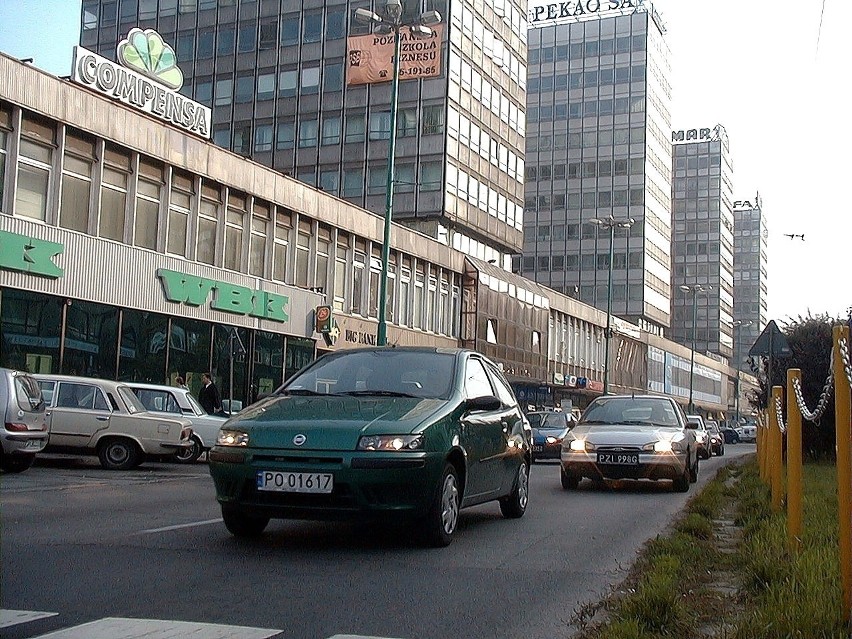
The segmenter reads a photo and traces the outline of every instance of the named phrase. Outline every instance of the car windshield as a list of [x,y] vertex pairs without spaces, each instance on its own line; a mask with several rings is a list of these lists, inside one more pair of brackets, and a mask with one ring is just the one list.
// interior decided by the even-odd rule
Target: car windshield
[[15,375],[14,379],[18,405],[21,410],[28,412],[36,411],[41,405],[43,401],[41,390],[37,382],[33,378],[28,375]]
[[186,393],[185,396],[186,399],[190,405],[193,413],[197,416],[201,416],[207,414],[205,410],[203,409],[195,398],[191,393]]
[[622,425],[626,424],[647,425],[659,427],[679,427],[680,424],[674,409],[668,401],[649,398],[614,397],[596,399],[585,411],[578,425]]
[[563,429],[567,428],[566,420],[564,414],[554,412],[552,413],[528,413],[527,417],[531,427],[538,429]]
[[146,408],[134,393],[128,386],[117,386],[117,391],[126,406],[129,413],[134,414],[138,412],[145,412]]
[[375,350],[339,352],[323,356],[303,371],[298,373],[276,392],[285,394],[316,395],[392,396],[447,399],[450,395],[455,375],[455,355],[428,350],[383,349]]

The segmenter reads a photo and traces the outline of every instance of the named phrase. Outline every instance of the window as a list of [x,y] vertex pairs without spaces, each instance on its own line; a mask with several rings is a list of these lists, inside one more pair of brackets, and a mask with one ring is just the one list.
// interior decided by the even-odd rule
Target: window
[[244,24],[239,27],[237,43],[238,52],[243,53],[254,51],[256,44],[256,26],[253,22],[249,24]]
[[363,193],[364,184],[363,169],[360,167],[344,167],[343,174],[343,188],[342,197],[360,197]]
[[276,148],[280,150],[290,149],[294,148],[295,134],[295,126],[293,122],[283,122],[278,124],[277,133],[277,139]]
[[367,315],[373,318],[378,318],[378,307],[380,280],[382,269],[381,250],[379,246],[374,244],[372,247],[372,254],[370,259],[369,278],[368,304]]
[[386,189],[387,175],[387,163],[382,164],[374,164],[369,167],[368,174],[368,194],[380,194],[385,193]]
[[61,197],[59,217],[59,225],[65,228],[85,232],[88,228],[89,210],[92,181],[92,168],[95,160],[94,155],[94,141],[84,135],[73,133],[69,131],[65,139],[65,151],[63,162]]
[[326,18],[326,40],[342,39],[345,35],[346,12],[340,10],[334,11],[330,9]]
[[11,114],[9,110],[0,106],[0,211],[3,206],[3,201],[5,174],[5,166],[7,155],[8,132],[11,127]]
[[299,44],[300,30],[300,15],[291,15],[283,18],[281,24],[281,46],[287,46]]
[[233,79],[229,78],[221,79],[216,81],[215,89],[214,104],[216,106],[223,106],[231,104],[233,88]]
[[315,94],[319,92],[320,76],[320,71],[319,67],[309,67],[307,68],[303,68],[301,74],[301,94]]
[[273,124],[257,124],[255,131],[255,141],[254,150],[257,152],[271,151],[273,146]]
[[429,105],[423,107],[422,130],[422,135],[439,135],[443,133],[444,129],[444,109],[442,105]]
[[249,155],[252,148],[251,125],[250,123],[242,123],[234,127],[234,136],[232,148],[233,152]]
[[394,187],[396,192],[404,193],[413,192],[416,182],[415,165],[412,163],[404,163],[395,165],[395,170]]
[[246,213],[246,199],[244,195],[234,192],[228,194],[228,205],[226,213],[225,240],[224,267],[233,270],[241,270],[242,260],[242,243],[245,217]]
[[288,70],[286,71],[281,71],[279,75],[279,97],[291,97],[296,95],[298,83],[298,72],[295,70]]
[[332,63],[325,66],[323,74],[323,90],[326,92],[331,92],[342,91],[343,87],[343,63]]
[[307,148],[317,146],[318,129],[317,131],[318,123],[316,119],[311,119],[309,120],[304,120],[300,123],[299,130],[299,148]]
[[351,312],[354,314],[363,314],[363,303],[364,287],[366,275],[366,261],[367,259],[365,241],[361,240],[356,240],[356,245],[353,260],[352,283],[352,289]]
[[233,26],[227,26],[221,28],[218,35],[217,46],[217,55],[220,56],[233,55],[235,46],[235,31]]
[[324,290],[327,289],[330,264],[331,239],[332,235],[331,228],[318,223],[316,238],[316,267],[314,281],[315,287],[320,287]]
[[257,84],[257,96],[258,100],[268,100],[273,98],[275,94],[275,73],[262,73],[258,75]]
[[253,212],[251,222],[251,230],[249,250],[249,274],[261,277],[264,275],[264,267],[268,227],[270,219],[270,205],[264,202],[255,200],[253,207]]
[[208,181],[203,181],[201,189],[201,198],[200,202],[196,243],[196,260],[212,265],[215,263],[217,231],[221,202],[221,191],[219,186]]
[[54,125],[24,114],[19,148],[18,181],[15,196],[15,211],[17,215],[44,221],[46,216],[55,134]]
[[340,143],[341,135],[341,117],[338,115],[330,115],[323,118],[321,145],[336,145]]
[[380,140],[389,139],[390,135],[390,125],[391,115],[389,111],[385,111],[381,112],[374,112],[370,114],[370,121],[369,140]]
[[127,198],[127,189],[130,177],[130,159],[129,155],[108,144],[105,149],[100,203],[99,236],[119,241],[124,239]]
[[348,114],[345,123],[345,142],[362,142],[365,138],[365,116],[362,114]]
[[289,237],[292,226],[292,220],[290,212],[285,210],[279,209],[276,215],[273,244],[273,256],[272,275],[273,279],[284,282],[287,274],[289,253]]
[[244,75],[237,78],[235,102],[238,103],[247,103],[252,102],[254,98],[255,81],[253,73],[250,75]]
[[295,273],[295,277],[294,284],[301,287],[308,287],[308,281],[310,250],[310,242],[313,234],[312,223],[308,220],[299,220],[296,238]]
[[207,29],[209,30],[200,31],[198,35],[197,50],[196,55],[198,59],[207,59],[213,57],[215,35],[213,30]]
[[139,159],[135,221],[134,230],[134,245],[152,249],[157,249],[157,234],[161,194],[164,182],[162,165],[145,159]]
[[207,106],[212,106],[212,98],[213,82],[209,77],[205,79],[197,79],[195,86],[195,100]]
[[346,233],[338,232],[335,253],[333,304],[335,310],[345,312],[347,264],[349,252],[349,237]]
[[322,37],[322,13],[313,13],[311,14],[305,14],[303,18],[303,24],[304,28],[303,33],[303,42],[306,43],[320,42]]
[[439,161],[425,162],[421,163],[421,169],[419,187],[419,191],[433,191],[441,189],[442,163]]
[[173,169],[169,209],[167,235],[167,252],[186,257],[188,220],[194,197],[194,178],[189,174]]
[[418,131],[417,108],[403,108],[398,110],[397,119],[397,133],[398,137],[412,137],[417,135]]
[[260,29],[259,48],[262,50],[267,50],[275,48],[276,44],[276,37],[278,28],[276,22],[272,21],[273,22],[265,22],[260,25]]
[[337,196],[339,192],[339,173],[337,169],[333,169],[321,170],[319,180],[319,188],[326,192]]
[[[470,399],[485,396],[492,396],[494,392],[489,381],[487,374],[481,360],[477,358],[471,357],[467,363],[465,374],[464,384],[466,397]],[[492,320],[489,320],[489,326]]]

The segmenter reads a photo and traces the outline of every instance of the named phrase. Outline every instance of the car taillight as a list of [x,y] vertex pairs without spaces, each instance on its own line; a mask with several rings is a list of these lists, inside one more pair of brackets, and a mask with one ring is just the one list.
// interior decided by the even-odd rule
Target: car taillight
[[6,430],[11,431],[16,431],[18,432],[23,431],[27,431],[28,429],[27,425],[22,423],[6,422],[5,425]]

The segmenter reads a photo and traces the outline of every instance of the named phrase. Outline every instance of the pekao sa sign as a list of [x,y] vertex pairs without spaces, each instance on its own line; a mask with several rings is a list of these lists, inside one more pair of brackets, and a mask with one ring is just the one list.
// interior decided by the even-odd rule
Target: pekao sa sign
[[587,18],[611,11],[627,9],[635,9],[644,5],[643,0],[571,0],[563,2],[551,3],[529,7],[529,20],[532,26],[538,26],[534,23],[564,19],[578,19]]
[[119,65],[80,46],[74,48],[72,80],[116,100],[204,138],[211,137],[211,109],[178,93],[183,83],[183,75],[177,64],[173,49],[167,45],[156,31],[149,29],[143,31],[134,27],[119,44],[117,50]]

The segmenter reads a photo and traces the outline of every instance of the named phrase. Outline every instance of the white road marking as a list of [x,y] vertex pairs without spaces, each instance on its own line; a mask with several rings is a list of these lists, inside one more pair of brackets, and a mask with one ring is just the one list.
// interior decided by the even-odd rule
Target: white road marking
[[163,532],[180,529],[214,524],[223,522],[221,518],[213,519],[193,522],[151,529],[142,530],[139,534],[149,534]]
[[43,635],[36,639],[211,639],[265,639],[281,632],[281,630],[227,625],[176,621],[118,618],[106,618]]
[[333,636],[327,639],[393,639],[391,638],[377,637],[373,636],[351,635],[348,634],[344,635],[339,634]]
[[58,613],[52,612],[14,610],[0,609],[0,628],[3,628],[25,623],[40,619],[58,615]]

